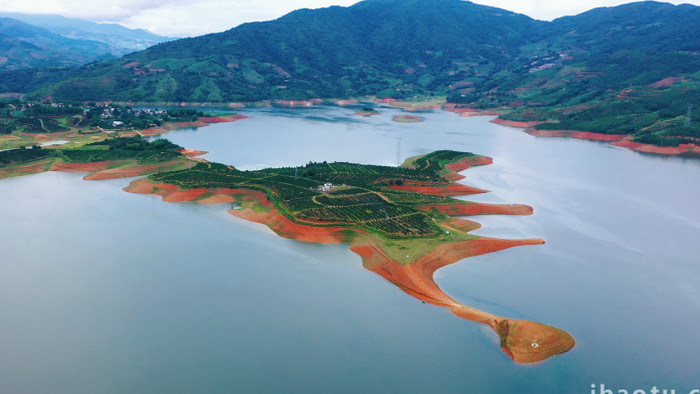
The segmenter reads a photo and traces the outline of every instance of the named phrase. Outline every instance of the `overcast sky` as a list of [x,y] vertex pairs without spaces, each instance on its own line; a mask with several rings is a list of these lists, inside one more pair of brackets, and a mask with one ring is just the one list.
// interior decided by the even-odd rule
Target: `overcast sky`
[[[102,22],[115,22],[133,28],[143,28],[162,35],[184,37],[223,31],[245,22],[275,19],[293,10],[301,8],[319,8],[335,5],[347,6],[359,2],[355,0],[169,0],[32,0],[28,1],[8,0],[0,0],[0,11],[11,12],[57,14]],[[576,14],[596,7],[617,5],[630,2],[619,0],[475,0],[476,3],[498,7],[525,14],[536,19],[550,20],[560,16]],[[675,4],[686,3],[700,5],[700,0],[670,1]]]

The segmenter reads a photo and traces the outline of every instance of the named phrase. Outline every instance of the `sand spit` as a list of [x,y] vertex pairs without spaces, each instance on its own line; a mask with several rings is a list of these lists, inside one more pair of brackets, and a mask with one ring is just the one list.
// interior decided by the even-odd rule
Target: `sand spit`
[[401,191],[429,194],[441,196],[455,196],[462,195],[486,193],[487,191],[482,189],[460,184],[453,184],[446,186],[435,186],[413,185],[408,184],[404,185],[393,185],[388,188]]
[[489,110],[484,110],[472,108],[451,106],[445,105],[444,109],[446,111],[455,113],[462,117],[483,116],[497,116],[501,114],[497,111]]
[[376,111],[371,111],[361,110],[354,113],[355,116],[359,116],[368,117],[375,116],[380,114],[380,112]]
[[515,361],[521,363],[534,363],[568,351],[575,345],[574,339],[567,333],[557,328],[529,321],[504,318],[460,304],[444,292],[436,283],[433,278],[435,271],[465,258],[517,246],[541,244],[545,242],[539,239],[521,240],[503,240],[488,238],[482,238],[474,240],[452,244],[443,244],[408,265],[402,265],[387,258],[378,245],[369,239],[351,244],[351,250],[361,256],[365,267],[395,284],[404,292],[424,302],[449,309],[456,316],[472,321],[488,325],[500,336],[502,350]]
[[[504,318],[459,303],[444,292],[433,279],[436,270],[469,257],[523,245],[539,245],[544,243],[542,239],[508,240],[480,237],[466,241],[448,242],[423,248],[424,252],[409,262],[402,264],[394,260],[382,249],[379,235],[370,233],[363,229],[330,223],[294,221],[277,210],[262,192],[237,189],[181,189],[175,185],[151,182],[146,177],[132,182],[125,190],[134,193],[159,195],[167,202],[230,203],[235,202],[243,208],[228,210],[235,217],[265,225],[281,237],[307,242],[322,243],[348,243],[351,251],[361,256],[365,268],[378,274],[396,285],[404,292],[424,302],[446,308],[459,317],[490,326],[499,336],[502,350],[515,361],[521,363],[534,363],[565,352],[571,349],[575,343],[574,339],[565,331],[549,326],[529,321]],[[430,210],[435,209],[448,215],[470,215],[493,214],[532,215],[532,208],[524,205],[506,205],[471,203],[464,204],[426,205],[420,208]],[[459,218],[451,218],[442,224],[458,232],[466,233],[480,227],[479,223]],[[477,158],[454,164],[451,169],[490,162],[489,158]],[[462,189],[462,185],[449,185],[442,195],[453,195],[458,192],[472,191],[473,188]],[[410,191],[421,190],[439,193],[438,187],[418,190],[419,186],[407,186]],[[427,241],[417,237],[414,242],[425,242],[430,245]]]
[[539,130],[533,127],[544,122],[524,122],[510,121],[497,118],[491,121],[493,123],[526,129],[525,132],[531,135],[539,137],[565,137],[595,141],[607,142],[614,146],[624,147],[638,152],[665,155],[679,155],[696,156],[700,155],[700,145],[693,143],[685,143],[677,146],[663,147],[654,145],[638,143],[632,140],[632,136],[624,134],[610,134],[571,130]]
[[395,115],[392,119],[393,121],[401,123],[417,123],[425,121],[420,117],[411,115]]
[[161,126],[135,131],[135,133],[145,137],[161,135],[177,129],[197,128],[206,126],[210,124],[228,122],[232,122],[243,119],[249,118],[248,116],[238,114],[232,115],[217,117],[201,117],[197,119],[197,121],[186,122],[166,123]]
[[521,128],[530,128],[545,122],[537,121],[515,121],[498,118],[495,119],[491,120],[491,123],[512,127]]
[[428,204],[420,206],[419,208],[428,211],[436,210],[439,212],[452,216],[486,215],[493,214],[518,215],[528,216],[533,214],[533,210],[530,206],[518,204],[499,204],[477,203],[461,203],[457,204]]
[[631,149],[638,152],[665,155],[700,155],[700,145],[692,143],[687,143],[672,147],[663,147],[635,142],[630,139],[627,139],[612,143],[612,145]]
[[525,130],[530,135],[541,137],[566,137],[596,141],[611,142],[617,142],[629,136],[625,134],[607,134],[590,132],[567,130],[539,130],[532,128]]

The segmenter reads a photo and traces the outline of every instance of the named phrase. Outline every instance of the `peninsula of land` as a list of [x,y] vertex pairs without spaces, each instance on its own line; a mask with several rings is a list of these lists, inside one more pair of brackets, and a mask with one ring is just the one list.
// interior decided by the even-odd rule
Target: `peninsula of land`
[[478,223],[454,216],[493,214],[530,215],[533,208],[524,205],[475,203],[454,199],[453,196],[487,192],[480,189],[456,183],[462,176],[457,173],[472,166],[491,164],[490,158],[473,154],[446,150],[408,159],[401,168],[339,162],[310,163],[301,167],[241,171],[231,166],[191,158],[202,152],[187,150],[162,138],[149,142],[138,136],[105,139],[69,149],[61,147],[5,150],[0,153],[0,178],[52,170],[91,173],[84,178],[90,180],[151,175],[134,181],[125,189],[129,192],[160,195],[167,202],[232,203],[238,207],[228,212],[242,219],[264,224],[282,237],[314,243],[348,243],[351,250],[362,257],[364,267],[380,275],[408,294],[422,301],[445,308],[461,318],[488,325],[500,336],[502,350],[517,362],[532,363],[566,352],[574,346],[574,339],[563,330],[538,323],[498,316],[463,305],[444,292],[432,278],[436,270],[465,258],[516,246],[543,244],[542,239],[504,240],[477,236],[469,233],[480,227]]
[[530,215],[533,209],[527,206],[472,203],[455,199],[451,196],[486,192],[453,182],[463,177],[458,172],[472,166],[492,163],[490,158],[469,153],[450,151],[439,151],[408,159],[401,168],[347,163],[310,163],[303,167],[240,171],[233,167],[214,163],[200,162],[188,169],[159,173],[132,182],[125,190],[129,192],[160,195],[167,202],[234,203],[240,207],[229,212],[237,217],[266,225],[282,237],[308,242],[325,243],[348,243],[351,250],[362,257],[365,268],[380,275],[408,294],[428,303],[446,308],[459,317],[490,326],[500,337],[502,350],[517,362],[532,363],[566,352],[574,346],[574,339],[562,330],[535,322],[500,317],[459,303],[443,291],[433,279],[434,272],[440,268],[469,257],[517,246],[543,244],[541,239],[505,240],[475,236],[468,232],[480,227],[478,223],[453,216],[488,214]]

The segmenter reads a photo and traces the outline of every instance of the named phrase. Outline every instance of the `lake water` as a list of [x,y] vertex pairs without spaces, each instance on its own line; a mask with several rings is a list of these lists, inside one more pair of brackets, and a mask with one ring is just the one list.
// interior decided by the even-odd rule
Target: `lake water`
[[650,156],[589,141],[535,138],[515,129],[491,124],[488,117],[462,118],[447,112],[422,113],[425,123],[403,124],[390,121],[399,110],[383,109],[381,115],[367,119],[354,117],[350,108],[315,108],[298,110],[268,109],[243,110],[252,119],[171,133],[166,137],[185,147],[210,151],[206,158],[245,169],[298,165],[311,161],[341,161],[393,165],[407,157],[442,148],[469,151],[494,157],[494,164],[465,171],[465,183],[493,191],[470,199],[477,201],[532,204],[536,213],[529,217],[488,216],[476,218],[484,225],[476,234],[508,238],[545,238],[546,245],[522,247],[468,259],[438,271],[435,279],[456,300],[504,316],[544,322],[565,329],[577,339],[577,346],[570,352],[536,365],[517,365],[499,350],[496,336],[486,327],[457,318],[443,309],[423,304],[362,267],[360,258],[341,245],[306,244],[277,237],[261,225],[244,222],[225,213],[226,206],[163,203],[156,197],[122,192],[129,180],[83,181],[80,174],[46,173],[0,181],[0,317],[0,393],[262,393],[301,392],[590,393],[592,383],[615,389],[676,389],[680,394],[700,387],[700,342],[697,338],[700,322],[700,160]]

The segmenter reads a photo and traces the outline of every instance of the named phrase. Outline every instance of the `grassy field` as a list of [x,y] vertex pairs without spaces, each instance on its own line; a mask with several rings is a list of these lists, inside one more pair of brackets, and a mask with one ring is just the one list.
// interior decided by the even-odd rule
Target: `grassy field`
[[185,158],[183,154],[177,151],[183,148],[163,139],[159,139],[152,142],[147,141],[138,136],[132,137],[118,137],[76,146],[75,142],[71,146],[61,145],[46,149],[40,147],[11,149],[0,151],[0,169],[2,173],[0,177],[14,176],[34,172],[30,168],[40,168],[37,163],[46,161],[47,170],[54,162],[74,164],[85,164],[101,162],[110,162],[115,163],[113,167],[122,167],[126,165],[138,166],[158,164]]
[[198,188],[213,189],[246,189],[262,191],[280,212],[295,222],[319,226],[343,225],[364,230],[398,242],[396,247],[387,249],[399,251],[409,246],[400,243],[401,239],[444,237],[446,231],[433,219],[439,214],[418,209],[424,203],[453,205],[464,203],[451,198],[394,190],[391,186],[407,184],[440,187],[454,183],[442,177],[446,164],[476,156],[469,153],[450,151],[438,151],[414,160],[414,168],[362,165],[343,162],[325,163],[310,163],[301,167],[278,168],[253,171],[239,171],[233,167],[214,163],[198,163],[190,169],[152,175],[151,179],[156,182],[174,184],[185,189]]

